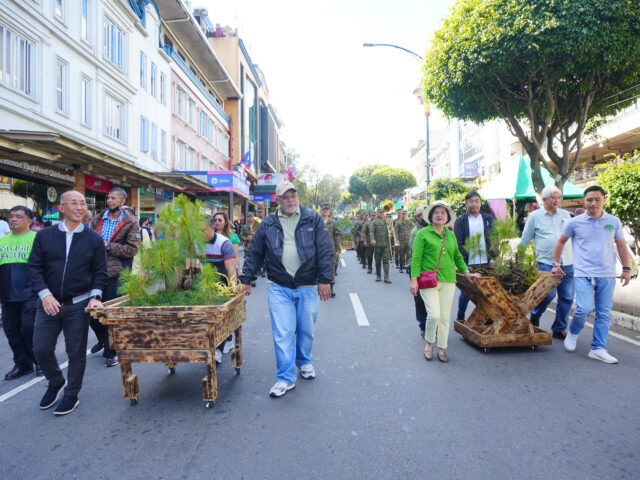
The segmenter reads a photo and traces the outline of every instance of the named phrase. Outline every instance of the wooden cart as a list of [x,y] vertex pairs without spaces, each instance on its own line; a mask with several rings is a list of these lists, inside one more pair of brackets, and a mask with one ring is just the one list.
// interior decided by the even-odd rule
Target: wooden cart
[[117,351],[125,400],[130,398],[131,404],[137,404],[139,392],[137,376],[132,373],[131,363],[165,363],[171,374],[175,373],[175,364],[182,362],[201,362],[206,364],[206,374],[202,381],[202,398],[207,408],[214,406],[217,395],[217,384],[215,354],[216,347],[220,346],[231,333],[235,332],[235,347],[231,354],[231,363],[238,375],[242,364],[242,325],[246,319],[245,303],[243,294],[239,294],[224,304],[209,306],[161,306],[137,307],[121,306],[127,301],[128,297],[120,297],[104,303],[104,308],[87,309],[91,316],[109,327],[109,339],[111,348]]
[[466,322],[454,321],[454,329],[470,342],[486,350],[493,347],[507,347],[548,345],[552,344],[552,334],[532,325],[527,315],[562,281],[562,276],[540,271],[540,277],[524,294],[516,296],[505,291],[496,278],[488,276],[470,279],[461,274],[457,274],[457,286],[475,305],[475,309]]

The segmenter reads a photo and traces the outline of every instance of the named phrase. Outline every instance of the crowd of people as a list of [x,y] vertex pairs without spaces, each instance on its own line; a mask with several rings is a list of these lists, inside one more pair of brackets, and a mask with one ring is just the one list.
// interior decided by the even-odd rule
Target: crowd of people
[[[102,350],[106,368],[118,365],[117,356],[110,343],[107,328],[90,320],[84,309],[103,306],[103,302],[117,297],[118,280],[125,269],[134,267],[139,246],[155,239],[147,217],[138,219],[127,205],[126,191],[114,187],[107,196],[107,209],[90,216],[84,195],[72,190],[60,196],[61,223],[36,232],[31,231],[33,212],[25,206],[14,206],[9,212],[9,232],[0,238],[0,294],[4,330],[13,354],[14,366],[4,377],[9,381],[34,372],[47,378],[48,385],[39,407],[44,410],[56,406],[55,415],[67,415],[79,405],[78,395],[83,381],[89,325],[99,341],[89,349],[92,354]],[[205,232],[207,244],[199,259],[215,266],[224,282],[242,289],[249,296],[258,276],[268,277],[267,292],[276,361],[276,382],[268,393],[279,398],[295,387],[298,374],[305,380],[317,377],[311,355],[320,300],[335,297],[334,286],[342,244],[340,231],[328,205],[323,205],[320,214],[300,205],[295,186],[284,179],[276,188],[277,211],[265,216],[264,210],[248,214],[244,225],[231,222],[226,212],[217,212],[210,218]],[[376,281],[389,283],[390,260],[410,277],[409,289],[414,299],[416,320],[425,343],[423,358],[448,363],[447,349],[457,272],[475,278],[474,267],[492,264],[496,257],[488,239],[495,218],[481,210],[482,198],[473,190],[465,196],[466,213],[457,218],[452,208],[442,200],[416,208],[414,223],[407,220],[407,212],[401,209],[395,222],[387,218],[384,209],[379,209],[374,217],[363,211],[352,227],[357,256],[363,268],[371,275],[375,256]],[[566,351],[573,352],[588,315],[595,310],[594,332],[588,357],[608,363],[618,362],[606,349],[616,276],[616,248],[622,265],[622,286],[630,282],[630,267],[623,230],[619,219],[603,210],[606,203],[605,191],[597,185],[584,190],[585,211],[573,217],[560,207],[563,194],[554,186],[543,189],[541,208],[528,215],[520,241],[524,247],[533,242],[539,269],[563,276],[562,282],[529,314],[535,326],[553,299],[558,297],[552,336],[563,340]],[[70,365],[65,379],[55,356],[56,343],[62,331]],[[469,299],[459,293],[456,321],[464,323]],[[216,362],[234,348],[232,335],[216,351]],[[479,251],[467,252],[467,239],[478,238]],[[244,265],[239,262],[239,243],[244,244]],[[568,317],[575,298],[576,309],[570,324]]]

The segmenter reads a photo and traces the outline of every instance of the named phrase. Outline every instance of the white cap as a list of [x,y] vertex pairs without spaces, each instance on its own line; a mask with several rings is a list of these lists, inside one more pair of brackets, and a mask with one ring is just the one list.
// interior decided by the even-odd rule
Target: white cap
[[280,197],[285,194],[288,190],[292,190],[297,191],[294,185],[290,181],[286,180],[283,180],[277,185],[276,190],[276,196]]
[[428,207],[425,205],[421,205],[417,207],[415,211],[415,216],[422,215],[424,214],[424,210]]

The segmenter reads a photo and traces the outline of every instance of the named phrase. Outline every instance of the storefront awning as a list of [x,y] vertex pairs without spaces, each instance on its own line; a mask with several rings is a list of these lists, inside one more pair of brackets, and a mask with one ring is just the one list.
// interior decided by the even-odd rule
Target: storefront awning
[[53,132],[22,131],[14,130],[0,130],[0,172],[4,172],[16,178],[33,179],[66,186],[74,186],[74,172],[105,178],[116,184],[127,187],[157,187],[178,190],[183,189],[183,184],[144,170],[136,166],[130,161],[115,157],[108,153],[82,143],[78,140]]
[[[517,169],[508,169],[490,180],[486,185],[480,188],[479,192],[483,198],[488,200],[507,199],[514,199],[529,201],[536,201],[536,196],[531,177],[531,168],[528,161],[522,156]],[[583,197],[583,190],[576,186],[570,182],[566,182],[563,189],[563,198],[568,199]],[[541,173],[545,186],[553,185],[555,183],[551,175],[546,169],[542,168]]]

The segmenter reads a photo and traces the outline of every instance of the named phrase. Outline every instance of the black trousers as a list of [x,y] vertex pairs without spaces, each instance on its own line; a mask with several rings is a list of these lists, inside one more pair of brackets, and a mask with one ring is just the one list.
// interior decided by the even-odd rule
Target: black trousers
[[25,369],[32,368],[35,361],[33,350],[33,336],[37,296],[32,299],[22,302],[5,302],[2,306],[2,319],[3,329],[7,337],[9,345],[13,353],[13,359],[15,366]]
[[58,363],[55,353],[56,344],[60,333],[64,332],[65,342],[65,349],[69,360],[67,379],[68,383],[63,394],[67,396],[77,396],[81,388],[86,364],[86,357],[87,339],[89,324],[89,315],[84,311],[89,301],[88,299],[72,305],[62,305],[58,314],[51,316],[44,311],[41,301],[37,300],[33,345],[35,356],[50,386],[58,386],[64,383],[64,377]]
[[367,267],[370,272],[372,270],[373,262],[374,251],[374,247],[370,245],[369,245],[365,247],[365,264]]
[[[98,342],[104,346],[103,354],[102,356],[106,358],[112,358],[116,356],[116,351],[111,349],[109,345],[108,331],[108,327],[100,323],[97,319],[91,318],[90,325],[96,335]],[[114,278],[109,278],[102,296],[102,300],[103,302],[117,298],[118,277]]]

